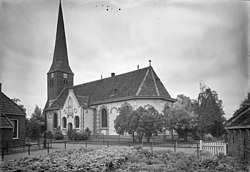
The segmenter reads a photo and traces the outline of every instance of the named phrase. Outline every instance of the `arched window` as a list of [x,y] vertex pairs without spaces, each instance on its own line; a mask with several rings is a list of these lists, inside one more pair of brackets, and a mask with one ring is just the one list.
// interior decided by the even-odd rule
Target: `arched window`
[[62,119],[63,128],[66,128],[67,122],[67,120],[64,116]]
[[107,110],[106,109],[102,109],[101,114],[101,127],[107,127]]
[[71,97],[69,97],[68,102],[68,115],[73,115],[73,102]]
[[58,117],[57,113],[54,113],[53,120],[53,127],[56,128],[57,128],[58,124]]
[[79,128],[79,117],[77,116],[75,116],[75,128]]

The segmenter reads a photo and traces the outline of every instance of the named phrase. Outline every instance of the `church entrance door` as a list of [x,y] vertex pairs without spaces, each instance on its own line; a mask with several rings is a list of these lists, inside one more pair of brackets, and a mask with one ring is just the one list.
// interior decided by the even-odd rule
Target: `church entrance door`
[[70,131],[74,128],[72,128],[72,123],[68,123],[68,131]]

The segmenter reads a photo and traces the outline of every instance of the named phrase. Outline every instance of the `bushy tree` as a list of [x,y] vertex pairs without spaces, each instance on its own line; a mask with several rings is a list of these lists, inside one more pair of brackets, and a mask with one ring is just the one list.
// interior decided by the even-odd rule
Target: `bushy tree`
[[36,106],[33,113],[32,114],[31,118],[27,121],[26,131],[26,135],[32,139],[37,139],[41,136],[43,132],[42,130],[42,126],[44,126],[45,119],[42,113],[41,107],[40,109],[38,106]]
[[132,109],[127,107],[123,107],[120,109],[120,113],[115,120],[115,128],[117,133],[119,134],[123,134],[128,133],[132,135],[134,141],[135,132],[140,143],[142,140],[143,136],[146,136],[148,141],[149,141],[153,134],[157,134],[162,128],[162,121],[163,117],[161,113],[160,115],[157,110],[154,109],[156,108],[151,107],[147,109],[140,107],[136,110],[132,110]]
[[206,86],[201,86],[201,92],[200,92],[198,97],[198,101],[196,101],[196,105],[194,105],[195,109],[195,113],[197,114],[198,118],[198,131],[202,137],[206,134],[207,134],[211,133],[212,135],[217,137],[223,134],[224,132],[224,128],[223,124],[225,121],[224,113],[223,109],[222,100],[219,100],[217,92],[213,90]]
[[178,139],[181,134],[181,133],[185,133],[185,140],[187,140],[187,134],[188,132],[192,132],[196,127],[197,126],[196,117],[194,113],[193,112],[192,104],[192,100],[188,97],[182,94],[177,96],[177,101],[172,105],[166,105],[166,106],[164,110],[164,124],[165,128],[169,130],[173,140],[173,130],[175,130],[178,134]]

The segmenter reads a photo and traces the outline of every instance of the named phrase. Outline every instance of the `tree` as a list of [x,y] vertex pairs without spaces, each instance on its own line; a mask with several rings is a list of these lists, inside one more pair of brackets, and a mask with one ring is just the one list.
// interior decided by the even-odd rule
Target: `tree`
[[119,134],[123,134],[122,135],[126,133],[128,130],[128,117],[129,113],[133,110],[127,106],[122,106],[120,109],[119,115],[116,118],[114,122],[114,128],[115,128],[117,133]]
[[41,107],[40,109],[38,106],[36,106],[33,113],[32,114],[31,118],[28,120],[26,128],[27,136],[33,139],[37,139],[42,136],[41,135],[43,131],[42,130],[42,126],[44,126],[45,119],[42,113]]
[[167,105],[164,110],[164,124],[165,128],[169,130],[171,134],[173,141],[173,130],[175,130],[178,134],[178,138],[180,137],[181,133],[185,133],[185,139],[187,142],[187,133],[193,131],[197,125],[196,121],[196,117],[194,113],[193,112],[192,104],[192,100],[188,97],[182,94],[177,96],[177,101],[172,105]]
[[216,91],[212,90],[207,86],[202,85],[204,86],[201,86],[201,91],[198,96],[198,101],[195,101],[196,105],[194,105],[195,109],[195,113],[197,114],[198,118],[198,131],[202,137],[206,134],[212,134],[212,135],[217,137],[223,134],[224,133],[224,129],[223,124],[226,120],[224,116],[223,117],[224,114],[222,102],[223,101],[219,100],[218,95]]
[[140,143],[142,140],[143,136],[146,136],[148,141],[149,141],[153,134],[157,134],[158,132],[162,130],[162,123],[163,115],[158,113],[158,111],[154,109],[156,108],[151,107],[147,109],[140,107],[136,110],[132,110],[131,108],[123,107],[122,107],[119,114],[115,120],[115,124],[114,126],[118,134],[123,134],[127,133],[132,134],[133,138],[133,142],[134,140],[135,132]]
[[[153,107],[151,107],[147,109],[145,109],[141,107],[139,107],[138,110],[140,118],[139,125],[136,131],[137,131],[146,137],[148,142],[150,141],[150,139],[153,135],[153,134],[157,135],[158,133],[162,131],[163,123],[163,115],[158,113],[158,111]],[[141,139],[138,140],[141,141]]]
[[26,112],[26,108],[23,107],[25,106],[21,104],[20,105],[21,101],[22,100],[14,98],[12,99],[11,99],[14,103],[18,105],[24,112]]

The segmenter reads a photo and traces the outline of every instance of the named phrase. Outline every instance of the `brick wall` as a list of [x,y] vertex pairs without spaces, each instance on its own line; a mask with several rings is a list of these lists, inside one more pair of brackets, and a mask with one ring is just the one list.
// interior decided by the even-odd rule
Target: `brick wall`
[[13,145],[18,145],[23,144],[23,142],[25,139],[26,126],[25,125],[25,116],[21,115],[15,115],[11,114],[11,115],[6,114],[7,117],[11,120],[13,119],[18,120],[18,139],[13,139],[12,142]]
[[250,129],[231,129],[229,130],[228,131],[228,154],[231,156],[237,157],[241,160],[244,160],[250,164]]
[[1,137],[0,136],[1,141],[0,139],[1,146],[6,146],[7,142],[8,140],[8,142],[12,141],[13,137],[13,129],[11,128],[2,128],[0,129]]

